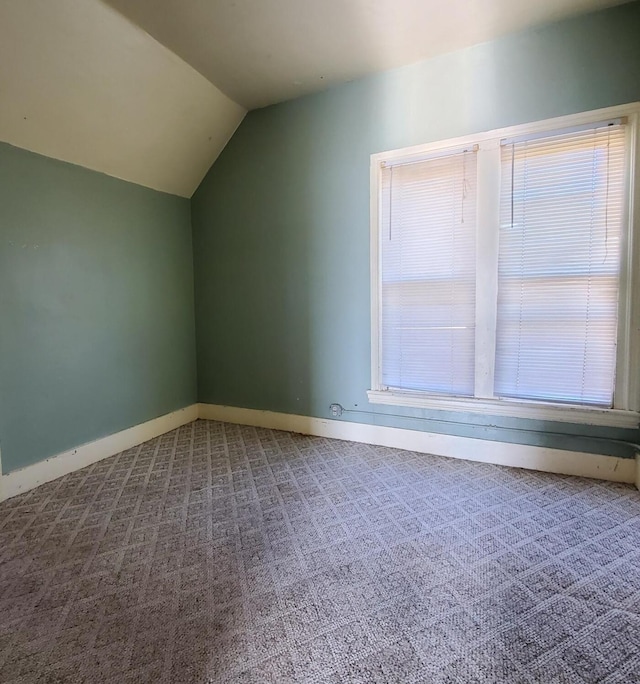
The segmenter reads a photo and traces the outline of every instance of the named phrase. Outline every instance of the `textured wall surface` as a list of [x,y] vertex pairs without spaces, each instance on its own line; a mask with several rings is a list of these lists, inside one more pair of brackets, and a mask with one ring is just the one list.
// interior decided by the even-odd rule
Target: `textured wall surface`
[[192,403],[196,397],[192,254],[189,201],[0,144],[0,444],[3,472],[8,472],[81,444],[140,423]]
[[622,455],[631,453],[624,445],[598,442],[594,437],[636,439],[635,432],[369,405],[365,394],[370,384],[369,162],[371,153],[582,111],[640,100],[640,2],[494,41],[355,82],[318,94],[249,113],[191,200],[195,258],[199,401],[324,417],[332,401],[361,413],[346,413],[343,419]]

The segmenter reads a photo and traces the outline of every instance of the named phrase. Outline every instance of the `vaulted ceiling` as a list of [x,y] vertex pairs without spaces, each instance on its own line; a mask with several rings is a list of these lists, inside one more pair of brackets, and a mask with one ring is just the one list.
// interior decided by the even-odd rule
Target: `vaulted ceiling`
[[239,124],[246,110],[221,92],[217,87],[136,25],[99,0],[0,0],[0,140],[51,157],[60,159],[159,190],[189,197]]
[[162,191],[189,197],[241,121],[247,110],[306,94],[374,72],[403,65],[529,27],[622,2],[618,0],[263,0],[107,0],[0,0],[0,141],[74,163]]
[[360,77],[496,38],[500,35],[620,3],[615,0],[107,0],[186,61],[232,98],[250,109],[292,98]]

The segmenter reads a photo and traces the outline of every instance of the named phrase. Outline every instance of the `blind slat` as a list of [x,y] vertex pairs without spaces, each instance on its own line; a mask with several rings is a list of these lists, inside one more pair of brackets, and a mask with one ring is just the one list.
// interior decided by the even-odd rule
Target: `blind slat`
[[614,390],[620,258],[625,176],[625,132],[623,126],[617,126],[505,145],[502,149],[502,172],[495,386],[496,396],[596,405],[612,407]]
[[387,167],[382,170],[381,244],[382,250],[382,306],[381,319],[382,383],[388,387],[469,396],[474,392],[475,301],[476,154],[469,152],[430,159],[416,163]]

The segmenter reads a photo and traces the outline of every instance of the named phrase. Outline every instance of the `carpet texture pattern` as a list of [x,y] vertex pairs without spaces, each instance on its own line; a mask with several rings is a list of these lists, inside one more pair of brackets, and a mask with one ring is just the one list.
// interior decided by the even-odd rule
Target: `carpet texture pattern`
[[122,683],[368,683],[521,682],[525,683],[640,682],[640,494],[630,486],[524,471],[352,443],[208,421],[198,421],[0,504],[0,681],[5,684]]

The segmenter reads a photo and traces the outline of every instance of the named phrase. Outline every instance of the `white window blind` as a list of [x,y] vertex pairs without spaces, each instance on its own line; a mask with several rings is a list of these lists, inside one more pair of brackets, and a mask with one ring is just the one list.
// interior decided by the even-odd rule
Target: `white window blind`
[[382,169],[381,206],[381,380],[385,387],[457,395],[474,395],[474,373],[476,186],[476,154],[471,151],[460,151],[417,162],[387,166]]
[[496,396],[612,407],[615,378],[620,256],[622,238],[625,185],[625,126],[614,125],[502,145],[501,154],[502,178],[500,220],[495,385]]

